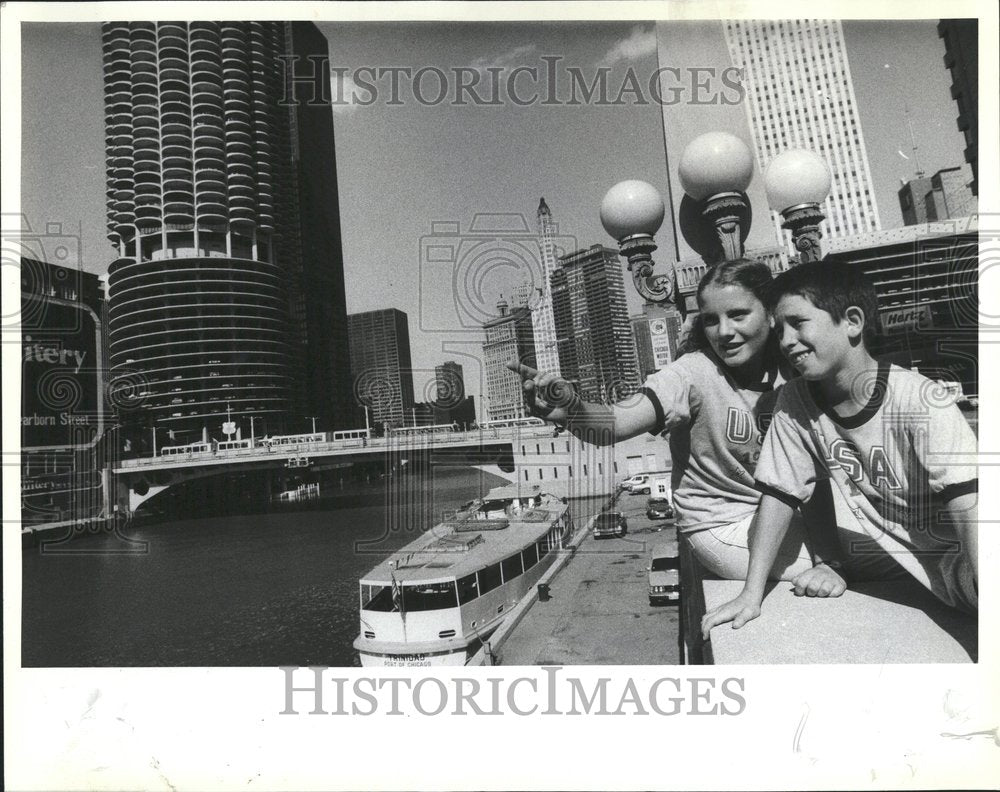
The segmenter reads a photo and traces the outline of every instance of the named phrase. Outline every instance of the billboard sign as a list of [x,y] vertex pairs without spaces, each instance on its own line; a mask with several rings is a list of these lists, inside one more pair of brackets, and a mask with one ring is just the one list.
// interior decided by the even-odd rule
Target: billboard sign
[[103,428],[103,401],[100,350],[100,321],[93,311],[81,304],[50,297],[46,301],[44,327],[25,327],[21,339],[22,345],[21,442],[23,451],[91,447],[98,439]]

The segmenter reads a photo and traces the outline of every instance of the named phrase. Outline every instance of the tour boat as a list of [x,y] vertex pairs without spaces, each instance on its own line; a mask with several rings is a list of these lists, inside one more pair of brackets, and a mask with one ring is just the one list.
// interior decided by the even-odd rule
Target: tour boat
[[541,491],[538,486],[512,485],[491,490],[484,498],[473,501],[377,565],[360,580],[360,636],[353,642],[363,666],[405,666],[464,665],[522,598],[533,588],[573,533],[573,523],[565,500]]

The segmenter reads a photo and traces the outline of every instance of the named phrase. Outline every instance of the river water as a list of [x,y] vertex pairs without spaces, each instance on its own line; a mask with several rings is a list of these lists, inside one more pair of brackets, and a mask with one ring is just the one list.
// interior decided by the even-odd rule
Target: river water
[[[450,469],[415,481],[409,491],[421,493],[403,506],[388,504],[384,490],[355,491],[348,497],[322,502],[304,510],[180,520],[128,528],[127,541],[106,533],[23,550],[22,664],[26,667],[359,665],[352,643],[358,632],[358,579],[381,559],[441,519],[441,514],[505,481],[472,469]],[[577,526],[600,506],[596,499],[569,502]]]

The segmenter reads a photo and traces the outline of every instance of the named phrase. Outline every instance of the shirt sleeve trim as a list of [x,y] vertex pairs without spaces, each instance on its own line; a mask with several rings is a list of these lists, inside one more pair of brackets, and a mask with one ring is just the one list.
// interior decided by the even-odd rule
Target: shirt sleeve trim
[[644,394],[649,400],[654,408],[655,418],[655,423],[654,428],[650,430],[650,434],[655,436],[661,434],[665,427],[665,415],[660,400],[652,389],[644,386],[640,388],[638,392]]
[[944,501],[948,501],[960,496],[978,492],[978,479],[973,479],[968,481],[952,484],[947,486],[940,492],[940,496]]
[[757,480],[754,485],[757,490],[766,495],[770,495],[794,509],[797,509],[802,506],[803,501],[796,497],[790,494]]

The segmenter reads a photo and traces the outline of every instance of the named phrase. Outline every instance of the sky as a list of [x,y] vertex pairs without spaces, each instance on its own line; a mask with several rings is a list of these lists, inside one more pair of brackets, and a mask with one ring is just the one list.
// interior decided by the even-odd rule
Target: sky
[[[334,115],[348,313],[395,306],[408,314],[417,400],[428,394],[433,367],[450,358],[464,364],[468,390],[480,404],[482,331],[477,320],[494,311],[497,298],[525,276],[531,266],[539,198],[544,196],[558,225],[558,238],[566,247],[613,243],[599,223],[598,208],[605,191],[620,180],[638,177],[662,188],[667,182],[661,115],[656,103],[544,105],[540,100],[521,107],[508,100],[497,106],[453,105],[455,68],[482,75],[478,94],[489,100],[489,70],[508,76],[519,64],[543,68],[546,58],[560,58],[559,68],[578,68],[589,80],[599,66],[611,66],[610,91],[615,95],[629,67],[646,76],[657,68],[653,23],[319,23],[330,44],[331,66],[353,76],[362,67],[438,68],[449,75],[449,94],[435,106],[419,103],[403,77],[397,104],[390,104],[388,77],[376,82],[378,97],[367,106],[340,104]],[[64,234],[79,238],[82,268],[104,273],[114,254],[105,237],[103,106],[99,25],[36,23],[22,27],[22,213],[35,232],[60,223]],[[963,163],[963,140],[955,125],[956,112],[935,19],[908,21],[844,21],[845,38],[883,229],[902,226],[896,191],[917,170],[906,119],[909,115],[921,167],[927,174]],[[438,84],[432,71],[421,82],[424,100],[433,102]],[[459,267],[435,260],[435,252],[450,246]],[[627,283],[631,313],[640,311],[641,301]],[[530,80],[524,74],[515,89],[531,98]],[[485,249],[507,249],[508,256],[484,254]]]

